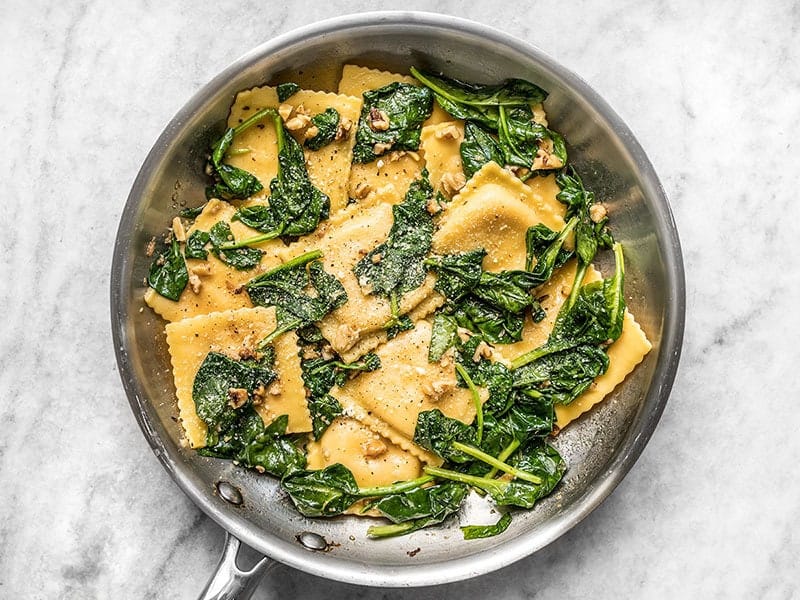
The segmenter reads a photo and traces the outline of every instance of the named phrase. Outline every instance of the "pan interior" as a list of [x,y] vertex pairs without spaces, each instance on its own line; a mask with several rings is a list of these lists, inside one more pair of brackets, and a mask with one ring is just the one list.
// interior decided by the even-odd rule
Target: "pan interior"
[[[199,92],[167,127],[142,168],[127,203],[118,235],[112,279],[112,317],[120,371],[134,411],[152,446],[182,489],[210,516],[255,549],[305,571],[345,581],[375,585],[423,585],[464,578],[497,569],[544,546],[584,517],[612,490],[638,456],[656,424],[672,382],[682,337],[683,286],[679,246],[666,202],[650,165],[624,124],[582,82],[537,51],[485,27],[447,18],[415,14],[376,14],[341,19],[314,26],[266,44],[241,59]],[[551,126],[567,138],[573,162],[586,183],[609,208],[613,232],[626,249],[626,289],[628,305],[653,343],[653,350],[630,378],[596,409],[558,435],[555,444],[570,467],[560,487],[533,510],[517,512],[505,535],[465,543],[456,523],[391,540],[369,541],[364,533],[372,521],[353,517],[309,520],[296,513],[274,480],[233,466],[230,462],[204,458],[181,446],[175,396],[162,321],[142,301],[150,259],[143,251],[148,241],[165,229],[178,209],[203,203],[205,180],[202,169],[209,141],[219,135],[236,92],[256,85],[292,80],[316,89],[331,89],[343,65],[348,62],[406,72],[410,64],[432,69],[469,81],[494,81],[513,76],[530,79],[551,92],[546,105]],[[474,496],[460,515],[461,524],[492,522],[496,517],[484,501]],[[327,551],[313,553],[301,547],[296,538],[303,531],[319,532],[330,544]],[[240,507],[227,504],[214,490],[221,479],[240,488],[244,501]]]

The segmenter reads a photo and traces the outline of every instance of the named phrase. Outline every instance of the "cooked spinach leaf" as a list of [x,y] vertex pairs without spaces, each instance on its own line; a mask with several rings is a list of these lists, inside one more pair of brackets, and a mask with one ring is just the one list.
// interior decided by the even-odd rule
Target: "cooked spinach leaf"
[[188,219],[196,219],[202,212],[206,205],[206,202],[196,207],[186,208],[181,209],[179,213],[180,217]]
[[557,175],[556,181],[561,189],[557,196],[558,200],[567,205],[567,219],[578,219],[575,228],[575,240],[576,252],[583,264],[587,265],[592,262],[599,248],[610,248],[614,242],[607,225],[608,220],[606,216],[596,217],[597,221],[592,219],[592,207],[595,203],[594,193],[585,189],[581,180],[573,168]]
[[333,276],[327,273],[318,259],[323,255],[320,251],[311,251],[294,258],[251,280],[244,287],[253,303],[258,306],[276,306],[278,314],[278,327],[262,341],[262,345],[267,344],[283,333],[319,321],[327,314],[347,302],[347,295],[341,283]]
[[602,374],[607,370],[609,362],[606,352],[596,346],[588,345],[582,345],[560,352],[546,355],[513,371],[514,385],[525,390],[525,394],[531,397],[544,397],[555,403],[568,404],[586,390],[596,377]]
[[223,262],[239,270],[249,270],[258,266],[263,255],[262,251],[247,245],[236,243],[230,228],[229,224],[223,221],[220,221],[213,225],[208,233],[214,255],[218,257]]
[[431,525],[440,523],[448,517],[458,511],[468,491],[468,486],[459,483],[447,482],[429,487],[421,487],[402,493],[383,497],[378,501],[370,505],[392,521],[393,525],[373,526],[368,529],[368,536],[375,538],[381,538],[407,534]]
[[509,79],[498,85],[488,85],[468,83],[430,73],[424,73],[411,66],[411,74],[424,85],[433,91],[437,101],[443,109],[456,118],[468,121],[476,121],[497,130],[497,121],[499,117],[499,107],[523,106],[543,102],[548,94],[533,83],[520,79]]
[[400,299],[403,294],[420,286],[425,279],[426,271],[424,260],[431,248],[433,229],[433,220],[426,207],[433,194],[433,190],[427,176],[427,172],[423,171],[422,177],[411,184],[403,202],[392,207],[393,223],[386,241],[371,251],[352,268],[362,288],[368,289],[371,294],[383,295],[389,298],[393,318],[384,325],[391,337],[400,331],[413,328],[413,324],[409,318],[401,315],[399,307]]
[[530,272],[534,278],[534,285],[538,286],[548,281],[552,276],[554,270],[564,265],[574,253],[564,249],[564,242],[577,223],[577,219],[573,217],[560,232],[553,231],[543,224],[538,224],[528,229],[526,233],[526,270]]
[[340,514],[359,499],[358,495],[359,489],[353,474],[345,467],[338,463],[316,471],[304,471],[293,474],[283,479],[282,486],[288,493],[299,512],[305,516],[314,517],[328,517]]
[[467,121],[465,125],[464,138],[460,146],[460,152],[464,172],[467,178],[470,178],[487,163],[492,161],[502,167],[506,164],[505,152],[498,141],[471,121]]
[[[197,414],[208,426],[208,445],[215,445],[221,431],[227,430],[237,417],[236,404],[244,405],[252,396],[255,389],[260,386],[266,387],[276,379],[276,374],[268,361],[237,361],[219,352],[210,352],[199,367],[193,383],[192,396]],[[243,390],[244,398],[239,397],[239,390]]]
[[505,512],[494,525],[478,525],[464,526],[460,527],[465,540],[470,540],[491,537],[498,535],[506,531],[512,521],[511,512]]
[[281,223],[279,234],[283,236],[301,236],[315,231],[320,221],[328,218],[330,206],[329,197],[313,185],[309,177],[302,148],[285,130],[277,112],[274,116],[278,142],[278,159],[279,165],[278,174],[270,184],[269,204],[277,222]]
[[472,460],[471,456],[455,448],[452,444],[457,441],[475,445],[476,439],[476,433],[475,429],[456,419],[445,416],[438,408],[428,411],[423,411],[419,413],[413,441],[421,446],[450,461],[464,463]]
[[456,302],[473,290],[480,283],[483,273],[482,262],[487,253],[484,249],[480,248],[471,251],[449,255],[437,256],[425,260],[425,264],[436,273],[437,277],[434,289],[443,295],[451,302]]
[[184,257],[181,253],[180,246],[177,240],[173,239],[169,247],[162,252],[151,264],[148,277],[148,285],[161,295],[171,300],[178,301],[188,282],[189,276]]
[[279,237],[288,240],[311,233],[316,229],[320,221],[328,218],[330,206],[329,197],[313,185],[309,177],[302,148],[286,131],[280,116],[274,109],[265,109],[273,120],[276,131],[278,152],[278,174],[270,183],[269,207],[243,207],[232,217],[256,229],[262,234],[237,242],[231,242],[219,248],[226,251],[248,247]]
[[439,361],[448,349],[456,345],[459,339],[457,332],[458,325],[456,321],[452,316],[439,312],[434,315],[428,359],[430,363]]
[[540,347],[512,360],[512,368],[516,369],[533,362],[541,360],[546,356],[587,345],[598,346],[609,344],[618,338],[621,333],[625,310],[625,302],[623,293],[624,277],[624,261],[621,244],[614,244],[616,263],[615,273],[613,277],[581,286],[583,272],[579,269],[572,292],[560,311],[546,343]]
[[309,391],[310,395],[308,399],[309,409],[312,419],[314,439],[319,439],[335,417],[342,414],[342,408],[337,399],[328,393],[334,385],[342,386],[351,374],[361,371],[368,372],[377,370],[381,365],[380,359],[375,353],[367,353],[358,361],[351,363],[345,363],[334,358],[330,359],[318,358],[305,359],[301,361],[302,377],[305,385]]
[[226,200],[237,199],[245,199],[261,191],[263,187],[255,176],[242,169],[226,164],[222,162],[235,137],[274,113],[274,109],[267,108],[257,112],[236,127],[227,129],[223,135],[211,145],[211,158],[209,164],[213,175],[216,181],[213,185],[206,188],[206,198],[221,198]]
[[304,142],[305,147],[315,151],[334,141],[339,126],[340,116],[336,109],[330,107],[311,118],[311,125],[317,127],[318,133],[313,137]]
[[357,163],[366,163],[371,162],[388,151],[397,150],[416,151],[419,147],[422,123],[431,115],[433,96],[428,88],[399,82],[395,82],[381,88],[364,92],[363,97],[363,105],[356,134],[356,140],[353,152],[353,161]]
[[187,238],[184,252],[186,258],[205,260],[207,259],[208,253],[205,247],[210,241],[210,233],[199,230],[194,230]]
[[[441,76],[422,72],[412,67],[411,72],[418,80],[433,91],[440,106],[453,117],[467,121],[465,128],[465,138],[461,145],[462,163],[466,175],[470,177],[487,162],[493,161],[502,166],[512,165],[528,169],[522,177],[529,177],[533,172],[562,168],[567,162],[566,146],[562,137],[557,133],[534,121],[531,105],[543,102],[548,94],[536,85],[522,79],[510,79],[498,85],[486,85],[467,83]],[[489,132],[498,135],[496,140]]]
[[276,86],[276,90],[278,98],[280,102],[285,102],[289,98],[299,91],[300,91],[301,87],[297,84],[293,82],[286,82],[288,83],[283,83]]
[[478,476],[442,468],[426,466],[423,471],[438,478],[464,483],[488,492],[497,504],[532,508],[540,498],[550,493],[561,478],[565,469],[563,460],[555,449],[540,440],[535,440],[519,449],[507,463],[500,463],[493,465],[514,476],[514,480],[498,479],[487,476]]

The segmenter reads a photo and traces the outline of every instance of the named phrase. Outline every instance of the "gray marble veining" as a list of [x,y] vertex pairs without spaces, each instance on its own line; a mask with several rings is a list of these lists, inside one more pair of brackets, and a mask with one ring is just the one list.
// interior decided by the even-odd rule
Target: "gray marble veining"
[[[493,574],[459,584],[416,590],[378,590],[328,582],[278,565],[267,576],[258,594],[283,598],[452,598],[649,597],[800,598],[800,435],[798,346],[800,279],[795,250],[799,227],[797,135],[800,130],[800,11],[796,3],[643,3],[495,4],[407,0],[402,8],[434,11],[476,19],[534,43],[586,79],[624,118],[649,154],[669,196],[681,236],[687,271],[687,326],[683,358],[674,391],[657,431],[638,463],[612,496],[583,523],[538,554]],[[236,57],[268,38],[309,22],[305,4],[156,2],[31,2],[5,0],[0,41],[3,221],[0,243],[0,392],[0,598],[192,598],[199,592],[222,547],[222,532],[177,489],[147,447],[124,399],[111,348],[108,308],[108,277],[117,222],[130,186],[151,144],[177,109],[201,86]],[[397,6],[392,3],[330,0],[314,7],[313,19]]]

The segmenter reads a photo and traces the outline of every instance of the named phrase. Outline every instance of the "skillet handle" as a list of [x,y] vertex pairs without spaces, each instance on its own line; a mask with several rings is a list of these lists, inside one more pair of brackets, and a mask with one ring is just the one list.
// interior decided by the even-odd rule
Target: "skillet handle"
[[248,571],[241,570],[237,564],[237,558],[241,543],[239,539],[226,532],[225,546],[219,564],[200,596],[198,600],[249,600],[267,570],[276,564],[265,556]]

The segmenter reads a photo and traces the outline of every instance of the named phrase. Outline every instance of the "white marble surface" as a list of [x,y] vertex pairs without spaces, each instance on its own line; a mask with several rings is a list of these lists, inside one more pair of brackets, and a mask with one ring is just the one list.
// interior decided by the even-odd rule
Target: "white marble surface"
[[[649,597],[800,598],[800,373],[798,353],[800,278],[795,255],[800,227],[798,137],[800,127],[800,11],[795,2],[707,3],[588,2],[495,4],[406,0],[402,7],[461,15],[487,23],[534,43],[586,79],[624,118],[649,154],[670,197],[683,244],[687,275],[687,326],[681,368],[660,425],[638,463],[612,496],[583,523],[538,554],[493,574],[458,584],[418,590],[379,590],[332,583],[281,566],[268,573],[256,597],[305,598],[584,598]],[[220,3],[133,1],[120,3],[3,1],[0,43],[3,218],[0,267],[0,598],[192,598],[199,592],[220,551],[223,533],[178,490],[149,450],[128,407],[116,369],[110,336],[108,286],[113,239],[122,207],[142,160],[167,121],[200,86],[242,53],[270,37],[316,19],[360,10],[393,8],[393,3],[329,0],[314,9],[263,1]]]

